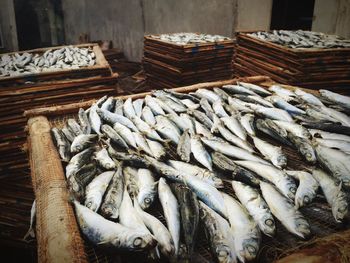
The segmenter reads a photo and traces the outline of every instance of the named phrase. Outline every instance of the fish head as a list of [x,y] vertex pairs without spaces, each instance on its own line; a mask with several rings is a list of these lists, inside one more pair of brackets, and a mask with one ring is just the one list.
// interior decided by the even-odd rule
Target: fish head
[[141,233],[136,231],[130,231],[129,236],[128,234],[125,240],[118,237],[112,240],[112,244],[116,246],[117,247],[121,247],[131,251],[138,251],[149,250],[153,248],[157,245],[157,242],[151,234],[147,234],[142,232]]
[[278,156],[276,161],[277,161],[278,166],[282,168],[286,166],[287,164],[287,158],[286,156],[282,154],[283,155],[280,155]]
[[297,191],[297,187],[293,180],[291,179],[290,178],[289,182],[287,182],[284,186],[284,191],[281,192],[286,193],[286,195],[289,199],[294,201],[295,199],[295,195]]
[[311,233],[310,229],[310,225],[308,223],[305,218],[300,217],[295,220],[295,229],[297,233],[296,234],[303,238],[304,238],[308,237]]
[[73,153],[77,153],[82,151],[83,149],[82,145],[78,144],[74,145],[72,145],[71,148],[71,152]]
[[162,254],[168,257],[170,257],[174,255],[175,251],[175,247],[172,240],[170,241],[172,242],[160,245],[159,243],[160,250]]
[[236,262],[236,258],[232,251],[232,249],[229,249],[231,248],[225,245],[221,244],[217,246],[215,251],[216,257],[217,255],[218,262],[227,263],[229,263]]
[[153,202],[155,197],[155,191],[149,192],[151,191],[143,191],[141,190],[138,195],[137,200],[138,198],[138,202],[143,210],[149,208]]
[[104,216],[112,219],[116,219],[120,216],[119,215],[118,209],[115,208],[111,205],[105,205],[107,206],[102,206],[101,210],[103,210],[103,212]]
[[[99,208],[99,204],[102,203],[98,200],[95,200],[98,198],[94,197],[90,197],[85,200],[85,206],[91,210],[95,212],[97,212],[98,208]],[[99,199],[101,199],[100,197]]]
[[263,223],[264,222],[263,226],[259,226],[262,227],[262,231],[267,235],[272,237],[275,234],[276,228],[274,219],[271,214],[266,214],[262,219]]
[[260,238],[256,237],[252,238],[250,238],[243,241],[243,250],[239,252],[241,257],[249,261],[253,260],[256,257],[259,250]]
[[347,215],[348,211],[348,205],[344,192],[339,192],[335,201],[332,207],[332,212],[336,221],[339,222],[341,222],[343,218]]
[[308,150],[304,155],[307,162],[311,163],[315,163],[316,161],[316,156],[314,151],[310,151]]
[[313,192],[305,192],[301,191],[298,189],[296,194],[295,197],[295,204],[296,208],[299,208],[304,206],[310,204],[313,199],[314,199],[315,195]]

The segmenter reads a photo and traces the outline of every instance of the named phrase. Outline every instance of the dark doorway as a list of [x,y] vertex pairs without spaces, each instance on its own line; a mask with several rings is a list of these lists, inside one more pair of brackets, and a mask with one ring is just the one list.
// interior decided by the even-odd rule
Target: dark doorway
[[274,0],[273,3],[271,22],[270,29],[278,29],[295,30],[300,29],[307,30],[311,30],[313,17],[314,5],[315,0]]

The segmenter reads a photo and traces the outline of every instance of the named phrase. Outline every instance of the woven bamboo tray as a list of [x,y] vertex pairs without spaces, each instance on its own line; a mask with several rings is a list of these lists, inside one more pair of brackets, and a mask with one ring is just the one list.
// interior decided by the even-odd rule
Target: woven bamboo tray
[[[62,261],[77,262],[145,262],[144,255],[136,254],[126,254],[107,251],[92,246],[80,235],[71,204],[70,206],[63,167],[56,149],[53,143],[50,133],[50,128],[57,125],[67,118],[75,115],[80,107],[85,108],[89,107],[94,101],[87,101],[81,103],[64,105],[60,106],[30,110],[25,113],[28,118],[28,140],[32,180],[37,202],[37,234],[39,262],[58,262]],[[291,253],[289,257],[282,259],[278,262],[296,262],[295,257],[301,262],[340,262],[341,257],[350,256],[345,252],[350,246],[350,230],[348,225],[335,224],[331,214],[330,210],[324,202],[316,202],[311,206],[303,209],[302,211],[310,222],[314,238],[306,242],[302,242],[289,233],[277,222],[277,235],[273,238],[263,237],[261,248],[256,262],[270,262]],[[262,76],[251,77],[214,82],[203,83],[174,89],[176,91],[185,93],[194,91],[200,88],[211,88],[243,81],[258,84],[262,86],[269,86],[274,83],[270,78]],[[213,262],[202,228],[200,230],[196,250],[196,262]],[[289,158],[289,168],[301,169],[306,166],[294,149],[283,147]],[[157,217],[164,223],[164,219],[160,211],[159,204],[152,207],[150,212]],[[149,94],[149,92],[119,97],[123,99],[130,98],[134,99],[141,98]],[[233,195],[230,185],[226,183],[224,191]],[[177,158],[172,148],[169,153],[170,158]],[[333,261],[324,261],[325,258]],[[284,86],[292,89],[294,87]]]

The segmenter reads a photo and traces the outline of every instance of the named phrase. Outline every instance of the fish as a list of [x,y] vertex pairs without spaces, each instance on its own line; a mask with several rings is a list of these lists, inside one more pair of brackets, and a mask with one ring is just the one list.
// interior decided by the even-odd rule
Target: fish
[[68,118],[67,124],[68,128],[74,135],[75,136],[79,136],[77,135],[83,134],[83,132],[80,126],[75,119],[70,118],[69,120]]
[[[238,112],[236,112],[236,114],[233,113],[235,112],[230,113],[233,115],[236,115],[240,112],[249,113],[253,113],[254,111],[248,107],[249,104],[242,101],[238,99],[233,97],[229,97],[228,100],[229,105]],[[225,108],[227,108],[226,106]]]
[[212,155],[213,164],[217,167],[224,171],[228,171],[232,173],[233,180],[234,179],[243,182],[250,185],[255,185],[255,186],[259,185],[260,180],[258,179],[256,174],[238,165],[232,160],[226,156],[218,152],[213,152]]
[[302,207],[311,203],[316,196],[319,185],[316,179],[310,173],[303,171],[295,171],[285,170],[286,174],[294,178],[299,181],[299,185],[296,192],[295,199],[295,204],[296,208],[298,208]]
[[311,133],[314,138],[318,138],[334,140],[340,140],[348,142],[350,142],[350,136],[345,135],[341,134],[333,133],[320,130],[312,129],[308,129],[310,133]]
[[138,193],[137,197],[137,201],[142,209],[144,210],[150,207],[153,203],[157,194],[157,182],[156,182],[153,174],[149,169],[139,168],[137,174]]
[[234,239],[232,234],[230,230],[230,226],[228,222],[224,218],[214,211],[204,203],[199,201],[200,211],[200,218],[203,223],[205,231],[212,254],[216,257],[216,260],[220,263],[237,263],[234,245]]
[[95,153],[94,159],[96,160],[100,167],[101,167],[107,170],[111,170],[116,168],[116,164],[115,163],[111,158],[109,155],[107,150],[105,149],[107,148],[102,148],[102,149],[96,152]]
[[126,166],[123,169],[123,173],[124,177],[125,187],[128,192],[132,199],[133,198],[137,197],[139,191],[138,176],[138,169],[134,167]]
[[157,100],[149,95],[148,94],[145,98],[145,103],[152,111],[154,115],[165,115],[165,113],[161,106],[159,105]]
[[113,125],[117,122],[127,127],[135,132],[139,132],[138,128],[135,125],[132,121],[125,117],[121,115],[104,110],[100,109],[96,109],[97,112],[102,119],[112,125]]
[[283,152],[282,147],[278,146],[275,146],[265,141],[258,138],[259,137],[254,137],[252,136],[253,141],[255,146],[264,157],[268,160],[275,166],[279,168],[283,168],[286,167],[287,163],[287,157]]
[[239,159],[244,160],[248,160],[263,163],[267,163],[266,161],[257,156],[256,156],[249,152],[245,150],[238,147],[236,147],[226,142],[223,142],[214,138],[209,138],[211,139],[201,137],[201,139],[203,143],[215,151],[217,151],[228,156]]
[[27,241],[29,237],[34,238],[35,238],[35,233],[36,215],[36,201],[35,198],[32,204],[30,216],[30,224],[29,228],[27,232],[23,238],[24,241]]
[[85,206],[95,212],[99,209],[102,202],[102,199],[110,182],[112,178],[115,173],[115,171],[108,171],[102,173],[97,176],[87,185],[85,193]]
[[227,117],[229,116],[225,110],[223,106],[223,102],[220,100],[218,100],[213,103],[213,110],[216,115],[220,118],[223,117]]
[[201,135],[208,138],[212,137],[212,133],[202,124],[196,120],[194,121],[195,129],[195,133],[192,134],[194,134]]
[[257,135],[256,134],[254,123],[254,115],[249,113],[245,114],[246,115],[241,116],[239,120],[241,125],[249,135],[253,136]]
[[292,202],[277,191],[275,187],[268,183],[260,181],[260,187],[262,194],[272,213],[282,224],[288,231],[295,235],[304,239],[304,238],[308,237],[311,233],[309,224],[301,212],[297,210]]
[[313,105],[320,106],[324,106],[324,104],[315,96],[302,90],[298,88],[294,90],[294,93],[301,99],[305,102]]
[[191,161],[190,160],[191,148],[191,139],[189,131],[189,129],[186,129],[181,136],[179,140],[179,142],[177,146],[177,153],[182,161],[187,162]]
[[306,112],[291,104],[286,101],[282,98],[274,95],[274,96],[269,97],[269,99],[273,104],[275,106],[288,112],[289,114],[294,115],[306,114]]
[[350,142],[348,141],[339,140],[329,139],[314,138],[314,140],[316,144],[320,144],[327,147],[332,148],[334,148],[342,151],[348,154],[350,154]]
[[[146,161],[149,167],[153,168],[156,172],[160,174],[168,180],[174,182],[184,183],[184,177],[185,175],[181,172],[175,169],[169,165],[164,163],[164,162],[159,161],[154,158],[148,156],[144,156],[144,158]],[[159,182],[158,184],[158,189],[159,187]]]
[[156,124],[156,120],[154,115],[151,109],[147,106],[146,106],[142,109],[142,113],[141,116],[144,121],[151,127],[152,127]]
[[204,113],[200,111],[196,110],[188,110],[188,112],[189,114],[194,116],[197,121],[204,125],[207,129],[211,129],[211,128],[213,125],[213,123],[211,119]]
[[208,100],[204,98],[203,97],[200,101],[201,108],[204,110],[205,114],[209,117],[212,122],[213,120],[214,111]]
[[249,214],[248,212],[237,200],[225,193],[221,193],[223,197],[226,208],[228,212],[228,220],[230,224],[232,234],[234,238],[234,246],[238,259],[242,262],[249,261],[255,259],[258,253],[261,240],[260,232],[253,218]]
[[286,173],[279,169],[273,166],[265,164],[255,162],[251,161],[235,161],[235,163],[243,167],[252,171],[268,181],[275,185],[282,194],[291,200],[295,200],[295,194],[297,190],[297,186],[291,177],[289,177]]
[[136,143],[132,130],[131,130],[127,127],[117,122],[113,125],[113,128],[127,144],[132,147],[136,149],[137,148]]
[[197,109],[201,106],[200,105],[196,103],[189,99],[182,99],[181,102],[189,109],[193,109],[191,110]]
[[155,126],[156,131],[164,137],[172,142],[176,145],[178,145],[180,139],[181,133],[177,126],[165,116],[159,115],[158,115],[154,118],[156,118],[156,122],[157,122]]
[[129,98],[126,100],[125,101],[123,105],[123,111],[125,115],[128,119],[133,119],[131,118],[136,117],[136,115],[133,105],[132,100],[133,99]]
[[145,99],[136,99],[138,100],[134,100],[132,103],[136,116],[141,117],[142,113],[143,106],[144,100]]
[[342,95],[328,90],[322,89],[319,90],[320,95],[328,100],[329,100],[335,104],[339,105],[344,108],[349,110],[350,108],[350,98],[347,96]]
[[343,185],[350,188],[350,155],[338,150],[326,147],[321,145],[316,145],[315,150],[318,162],[337,179],[342,181]]
[[293,91],[286,89],[278,85],[273,85],[267,89],[272,92],[273,92],[280,97],[288,102],[295,99],[296,95]]
[[265,201],[256,189],[237,181],[232,181],[232,186],[235,193],[238,199],[241,203],[247,210],[251,216],[252,216],[262,232],[266,235],[271,237],[275,235],[276,229],[275,221],[269,208]]
[[[172,107],[162,100],[157,97],[158,98],[153,98],[156,103],[157,101],[157,103],[163,110],[165,112],[169,114],[176,114],[176,113],[173,109]],[[187,109],[183,110],[186,111],[186,110]]]
[[324,112],[320,110],[320,108],[315,106],[309,105],[308,106],[305,111],[308,116],[309,116],[318,122],[328,122],[337,123],[338,121],[338,120],[329,115]]
[[[164,103],[162,104],[165,104],[169,106],[172,110],[173,111],[177,113],[185,112],[187,111],[187,107],[178,99],[168,94],[161,96],[156,97]],[[165,108],[164,109],[165,111]],[[169,110],[168,111],[169,113]]]
[[214,92],[210,90],[206,89],[200,89],[196,90],[195,94],[201,98],[207,99],[212,105],[216,100],[220,100],[220,96],[218,95]]
[[293,146],[291,142],[289,141],[288,136],[288,132],[283,128],[279,126],[271,120],[269,119],[257,119],[255,122],[257,129],[268,135],[274,139],[280,142],[289,146]]
[[[64,126],[61,130],[65,137],[69,142],[73,142],[73,141],[75,137],[75,135],[69,130],[67,126]],[[69,149],[70,151],[70,147],[69,145]]]
[[233,94],[251,95],[258,95],[255,92],[249,89],[242,86],[236,85],[225,85],[221,87],[223,88],[222,89],[228,93]]
[[102,123],[101,118],[100,120],[100,115],[98,112],[99,108],[98,108],[97,104],[93,104],[90,108],[89,116],[89,120],[91,127],[91,128],[96,134],[101,135],[102,135],[101,131],[100,130]]
[[223,201],[223,198],[220,193],[215,187],[203,180],[197,177],[190,174],[185,174],[183,177],[184,184],[192,190],[197,196],[197,197],[212,209],[224,217],[227,218],[227,211]]
[[343,135],[350,136],[350,127],[345,126],[341,125],[333,124],[315,123],[310,123],[304,122],[300,124],[308,128],[320,130],[332,133],[342,134]]
[[192,135],[190,139],[190,145],[191,151],[195,159],[201,164],[209,170],[211,171],[213,170],[212,166],[212,162],[210,154],[207,152],[202,143],[200,136],[196,135]]
[[148,142],[147,144],[147,140],[143,135],[139,133],[133,132],[133,136],[135,140],[137,147],[137,149],[139,152],[142,151],[147,154],[154,157],[153,153],[150,148]]
[[189,115],[185,113],[181,113],[180,115],[174,114],[168,114],[167,117],[174,123],[175,123],[178,128],[183,132],[188,129],[191,134],[194,134],[195,132],[195,127],[193,119]]
[[85,113],[84,109],[80,108],[78,113],[79,123],[80,121],[80,126],[84,134],[90,134],[91,132],[91,126],[90,124],[88,115]]
[[108,147],[107,150],[109,154],[112,158],[120,161],[124,161],[124,163],[130,164],[130,165],[138,167],[145,167],[147,166],[147,162],[144,158],[139,155],[134,153],[131,151],[128,153],[117,151],[108,143]]
[[199,205],[196,194],[192,192],[189,188],[181,184],[175,183],[173,186],[173,190],[178,201],[179,205],[179,209],[183,236],[186,248],[187,259],[191,260],[196,242],[198,229],[199,219]]
[[267,118],[269,118],[275,120],[279,120],[288,122],[293,123],[294,121],[292,117],[287,111],[277,108],[271,108],[265,107],[258,105],[253,105],[253,104],[249,106],[254,110],[256,114],[261,115]]
[[94,134],[81,134],[77,136],[76,136],[73,141],[70,148],[71,153],[75,154],[87,148],[92,146],[96,143],[98,139],[98,135]]
[[126,227],[121,224],[110,221],[75,201],[74,200],[74,205],[79,227],[86,238],[92,243],[96,245],[108,245],[124,251],[146,251],[156,246],[157,243],[151,234],[143,232],[133,228]]
[[216,94],[220,96],[220,98],[224,101],[228,101],[228,98],[231,96],[223,90],[223,89],[216,87],[214,88],[213,89],[213,90]]
[[196,97],[192,95],[186,93],[182,93],[178,92],[168,89],[167,90],[163,90],[166,92],[177,98],[182,99],[180,100],[188,99],[194,102],[198,103],[199,101],[200,100]]
[[248,89],[261,96],[267,96],[271,95],[271,92],[266,89],[259,86],[255,84],[242,82],[238,82],[236,83],[240,86],[242,86]]
[[244,102],[255,104],[258,104],[265,107],[274,108],[274,105],[270,102],[269,101],[264,99],[259,96],[247,95],[234,95],[235,97],[236,98]]
[[175,196],[172,192],[171,189],[164,178],[160,178],[158,185],[158,192],[159,198],[164,214],[165,219],[174,244],[175,250],[175,255],[178,255],[180,243],[180,216],[179,205],[177,200]]
[[296,136],[293,134],[289,132],[288,133],[288,137],[294,146],[302,156],[308,163],[315,164],[317,160],[316,155],[316,154],[310,140]]
[[111,141],[120,147],[127,149],[129,148],[127,144],[121,136],[110,126],[106,124],[105,124],[101,126],[101,130],[107,137],[111,139]]
[[179,171],[183,173],[189,174],[197,177],[205,181],[211,185],[217,188],[223,188],[223,181],[213,172],[195,165],[183,162],[174,160],[168,160],[167,162],[170,166]]
[[331,108],[323,106],[324,107],[319,107],[319,110],[326,115],[330,116],[331,117],[339,122],[343,125],[349,127],[350,127],[350,118],[347,114],[343,113]]
[[118,97],[115,101],[115,105],[113,113],[123,116],[124,116],[123,109],[123,105],[124,103],[122,99],[118,99]]
[[163,140],[155,130],[153,129],[145,122],[138,117],[137,118],[136,116],[131,119],[134,124],[135,124],[137,128],[140,132],[148,137],[148,138],[156,140],[162,142]]
[[158,160],[164,158],[162,157],[166,156],[166,150],[162,144],[157,141],[146,139],[146,141],[152,153],[152,156]]
[[94,150],[93,148],[88,148],[73,156],[66,167],[66,177],[67,179],[71,176],[77,173],[82,166],[86,163],[87,163],[91,156]]
[[65,162],[69,162],[70,158],[70,144],[62,132],[62,131],[56,128],[53,128],[52,127],[51,132],[53,136],[54,142],[58,150],[61,160]]
[[295,123],[291,123],[283,121],[273,120],[274,123],[283,129],[291,133],[296,136],[303,138],[310,139],[311,137],[310,131],[301,125]]
[[240,123],[238,119],[234,116],[231,116],[227,117],[222,117],[221,120],[229,130],[241,139],[245,141],[247,138],[247,134],[245,130]]
[[112,220],[116,220],[119,216],[119,208],[120,208],[123,197],[124,183],[123,175],[122,164],[119,164],[117,168],[116,172],[114,172],[111,180],[110,183],[107,188],[101,205],[101,213],[104,217]]
[[348,206],[347,195],[342,189],[342,185],[341,181],[336,180],[334,177],[330,176],[323,171],[319,169],[315,169],[312,173],[313,177],[317,180],[328,203],[331,207],[333,216],[336,222],[340,222],[344,219],[348,212]]
[[115,102],[113,98],[112,97],[108,97],[102,104],[100,108],[108,111],[111,111],[114,107]]
[[134,208],[138,215],[146,226],[151,232],[156,240],[157,240],[159,249],[160,249],[161,253],[167,257],[171,257],[174,255],[175,251],[174,243],[173,242],[172,237],[168,229],[164,226],[162,222],[157,219],[157,218],[146,212],[142,210],[139,204],[139,203],[134,201]]

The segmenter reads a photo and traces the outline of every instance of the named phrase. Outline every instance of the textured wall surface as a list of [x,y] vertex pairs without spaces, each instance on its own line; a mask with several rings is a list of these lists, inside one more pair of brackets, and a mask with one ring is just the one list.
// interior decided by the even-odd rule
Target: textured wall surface
[[18,48],[17,33],[15,16],[14,5],[13,0],[0,0],[0,24],[2,33],[4,50],[6,51],[10,51],[17,50]]

